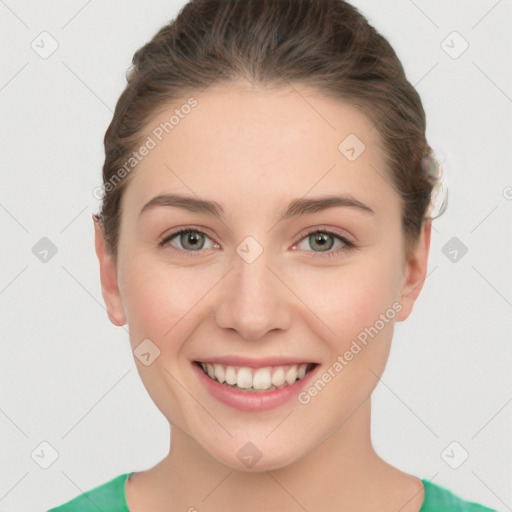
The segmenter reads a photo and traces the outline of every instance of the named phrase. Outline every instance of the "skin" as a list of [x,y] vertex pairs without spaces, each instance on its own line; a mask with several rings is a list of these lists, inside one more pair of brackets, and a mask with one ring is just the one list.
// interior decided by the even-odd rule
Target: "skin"
[[[406,251],[401,224],[401,199],[387,181],[384,154],[377,130],[363,114],[351,105],[330,99],[307,87],[262,90],[235,83],[194,95],[199,104],[143,160],[131,174],[123,198],[117,260],[106,251],[101,226],[95,222],[96,250],[100,265],[102,292],[111,322],[119,326],[128,323],[132,350],[148,337],[160,350],[160,356],[148,367],[135,358],[138,372],[152,400],[171,424],[172,441],[168,455],[154,467],[133,476],[126,484],[127,501],[131,512],[173,510],[225,511],[242,502],[245,510],[385,511],[418,512],[425,494],[422,481],[387,464],[374,450],[370,436],[371,396],[386,366],[395,322],[408,318],[426,277],[431,225],[424,223],[417,245]],[[320,365],[319,375],[328,370],[364,328],[373,325],[397,301],[402,309],[306,406],[295,400],[265,412],[241,412],[216,400],[205,389],[194,372],[191,361],[234,353],[256,358],[268,356],[299,356]],[[279,215],[292,199],[335,193],[349,194],[371,208],[374,215],[351,207],[336,207],[279,222]],[[164,192],[194,195],[221,203],[225,215],[221,218],[162,205],[138,214],[150,199]],[[207,232],[202,250],[188,258],[178,235],[165,249],[157,244],[174,229],[189,226]],[[308,232],[325,227],[357,245],[330,257],[321,255],[344,247],[336,238],[328,238],[324,249],[311,243]],[[340,142],[353,132],[367,147],[352,163],[337,149]],[[263,253],[250,265],[236,253],[236,247],[249,235],[263,247]],[[236,455],[249,440],[263,455],[256,465],[248,469]],[[144,131],[144,138],[187,98],[155,116]]]

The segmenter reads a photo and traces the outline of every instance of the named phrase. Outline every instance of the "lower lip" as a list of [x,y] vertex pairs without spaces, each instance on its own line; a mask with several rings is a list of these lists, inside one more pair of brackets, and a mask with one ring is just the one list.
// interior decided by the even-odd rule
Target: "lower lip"
[[298,380],[293,384],[270,391],[241,391],[220,383],[208,377],[199,365],[193,363],[194,370],[196,371],[200,380],[212,396],[223,403],[244,412],[255,412],[269,410],[280,406],[297,397],[300,392],[312,378],[318,367],[313,368],[302,378]]

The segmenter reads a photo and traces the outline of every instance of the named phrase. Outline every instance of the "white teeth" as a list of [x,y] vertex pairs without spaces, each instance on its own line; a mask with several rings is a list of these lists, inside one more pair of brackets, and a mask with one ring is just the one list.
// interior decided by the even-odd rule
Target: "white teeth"
[[282,386],[285,382],[285,375],[284,368],[280,367],[278,367],[275,371],[272,376],[272,384],[277,387],[278,386]]
[[206,364],[207,370],[207,372],[210,378],[214,378],[215,374],[214,373],[213,365],[208,363]]
[[266,368],[261,368],[256,371],[252,379],[252,387],[255,389],[268,389],[272,386],[271,373],[271,367],[264,367]]
[[235,385],[237,382],[237,372],[235,368],[231,366],[227,366],[229,367],[226,367],[225,375],[226,383],[230,385]]
[[297,377],[297,367],[298,366],[294,365],[286,372],[285,376],[286,382],[290,385],[294,383],[296,381]]
[[238,387],[241,388],[247,389],[252,387],[252,374],[250,369],[245,367],[243,367],[238,370],[237,375],[237,382],[236,382]]
[[214,367],[214,371],[215,379],[221,383],[224,383],[225,379],[225,372],[223,366],[218,364],[214,364],[213,367]]
[[295,383],[297,379],[301,379],[306,375],[308,366],[307,364],[295,365],[289,366],[286,370],[284,366],[266,367],[255,369],[247,367],[242,367],[226,366],[219,364],[201,363],[201,366],[207,375],[214,380],[232,386],[251,391],[258,390],[272,390],[277,387],[281,387]]

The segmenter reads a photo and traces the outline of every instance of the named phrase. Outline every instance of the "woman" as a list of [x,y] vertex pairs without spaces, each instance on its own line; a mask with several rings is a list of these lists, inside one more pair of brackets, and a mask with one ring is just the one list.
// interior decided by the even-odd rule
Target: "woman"
[[387,363],[395,323],[408,318],[426,277],[432,219],[431,210],[442,172],[425,137],[425,116],[419,95],[407,80],[394,50],[354,7],[340,0],[192,0],[134,56],[132,69],[105,137],[104,196],[101,212],[94,219],[102,291],[111,323],[129,326],[130,340],[140,377],[153,401],[171,425],[172,439],[169,455],[149,470],[124,474],[51,511],[91,510],[158,511],[179,510],[382,511],[491,510],[466,501],[434,483],[400,471],[383,460],[373,448],[370,434],[371,396]]

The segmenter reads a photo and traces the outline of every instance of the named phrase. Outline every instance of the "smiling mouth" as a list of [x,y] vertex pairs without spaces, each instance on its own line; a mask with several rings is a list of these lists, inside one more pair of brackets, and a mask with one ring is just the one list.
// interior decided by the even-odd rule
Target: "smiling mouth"
[[239,367],[220,364],[204,363],[196,360],[195,364],[197,364],[209,378],[219,383],[237,390],[252,392],[271,391],[289,386],[300,380],[317,365],[314,363],[308,363],[270,366],[259,368]]

